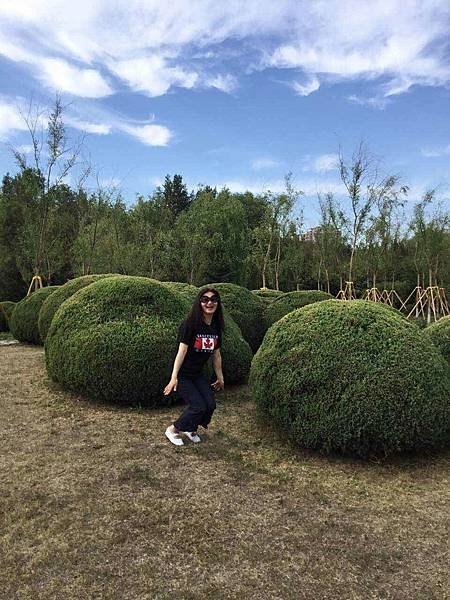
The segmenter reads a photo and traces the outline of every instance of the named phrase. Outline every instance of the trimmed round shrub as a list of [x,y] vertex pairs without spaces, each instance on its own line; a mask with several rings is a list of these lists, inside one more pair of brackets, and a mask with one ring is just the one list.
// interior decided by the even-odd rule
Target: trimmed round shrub
[[444,359],[438,350],[415,325],[380,304],[361,300],[346,301],[330,300],[309,305],[286,315],[269,329],[259,350],[253,358],[250,375],[250,387],[260,415],[274,422],[292,442],[300,447],[360,456],[383,455],[404,451],[442,448],[448,444],[450,431],[448,400],[450,396],[450,373]]
[[63,285],[45,300],[39,314],[38,324],[40,337],[44,343],[52,320],[57,310],[62,303],[69,298],[80,289],[100,279],[113,276],[110,274],[94,274],[78,277],[70,280]]
[[251,291],[246,288],[230,283],[214,283],[207,286],[217,289],[220,294],[224,308],[227,310],[240,329],[244,338],[250,346],[254,353],[260,345],[266,330],[263,319],[263,310],[260,302]]
[[12,301],[2,301],[4,302],[0,303],[1,307],[6,318],[8,330],[9,330],[9,322],[13,311],[17,303]]
[[31,295],[24,298],[16,304],[12,313],[9,323],[11,332],[14,338],[22,342],[26,342],[39,345],[42,345],[43,342],[40,336],[38,324],[39,313],[44,302],[49,296],[59,289],[60,286],[47,286],[34,291]]
[[318,290],[307,290],[305,291],[294,291],[283,294],[280,298],[274,300],[266,307],[265,314],[265,319],[268,326],[273,324],[285,315],[294,310],[300,308],[309,304],[330,299],[333,297],[326,292]]
[[192,285],[187,283],[179,282],[160,282],[169,286],[178,292],[183,296],[190,302],[193,303],[198,293],[199,289]]
[[284,292],[270,289],[268,288],[262,288],[258,290],[252,290],[252,293],[256,295],[261,302],[265,305],[284,294]]
[[[225,330],[223,334],[221,353],[222,359],[222,369],[225,381],[225,385],[243,383],[247,382],[253,355],[251,348],[244,338],[240,329],[233,319],[225,312],[224,316],[225,326]],[[212,358],[209,363],[209,371],[212,375]]]
[[171,400],[163,395],[163,390],[170,378],[177,349],[177,334],[179,325],[186,315],[186,302],[180,295],[158,281],[143,277],[131,276],[113,276],[101,279],[81,289],[62,304],[53,318],[45,343],[46,362],[48,373],[52,380],[71,390],[93,399],[152,406],[169,404]]
[[[224,376],[225,384],[234,384],[246,382],[249,374],[251,362],[253,354],[249,345],[243,337],[241,330],[231,317],[229,313],[224,309],[225,330],[223,336],[221,352],[222,360],[222,368]],[[196,300],[199,289],[187,283],[173,282],[162,282],[182,295],[187,302],[186,316],[192,304]],[[211,359],[208,363],[207,374],[211,376],[213,372]]]
[[442,317],[437,321],[431,324],[423,330],[423,334],[437,346],[450,366],[450,315]]

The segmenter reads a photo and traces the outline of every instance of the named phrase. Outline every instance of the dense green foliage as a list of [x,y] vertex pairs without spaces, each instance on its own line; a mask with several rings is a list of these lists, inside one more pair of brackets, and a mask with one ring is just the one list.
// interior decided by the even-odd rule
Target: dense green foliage
[[[253,354],[249,345],[243,336],[240,329],[233,319],[225,312],[225,329],[223,336],[221,352],[222,360],[222,368],[224,377],[225,385],[243,383],[247,382],[250,370]],[[211,375],[213,373],[212,360],[207,362],[206,373]]]
[[248,343],[254,352],[258,349],[264,335],[265,331],[262,312],[262,306],[257,297],[249,290],[231,283],[214,283],[207,286],[217,289],[220,294],[223,306],[229,313],[240,329],[244,338]]
[[[196,286],[212,281],[230,282],[253,289],[263,286],[285,290],[322,288],[335,294],[346,277],[351,250],[347,221],[335,217],[341,214],[335,200],[331,200],[314,237],[304,237],[305,228],[293,216],[282,202],[286,195],[233,193],[226,189],[219,191],[206,186],[188,194],[180,176],[166,179],[163,188],[146,197],[140,194],[133,205],[126,205],[119,192],[104,190],[92,194],[60,184],[42,195],[42,179],[33,169],[27,168],[14,175],[5,175],[0,191],[0,297],[18,300],[24,296],[36,267],[36,251],[42,228],[45,224],[45,247],[41,248],[40,273],[47,284],[63,284],[74,277],[92,273],[116,273],[145,276],[162,280],[182,279]],[[374,212],[367,224],[383,221],[382,238],[378,228],[368,227],[367,236],[362,235],[353,264],[355,287],[363,292],[370,285],[375,272],[379,289],[398,281],[400,296],[404,299],[417,283],[417,271],[427,274],[430,262],[434,277],[441,286],[450,280],[450,235],[440,225],[418,213],[414,228],[408,222],[400,236],[396,220],[383,218]],[[45,213],[49,216],[43,224],[40,215]]]
[[294,310],[315,302],[323,301],[331,298],[332,296],[325,292],[318,290],[307,290],[303,291],[293,291],[285,294],[269,303],[265,310],[265,319],[268,327],[285,315]]
[[104,274],[100,275],[89,275],[80,277],[70,280],[48,297],[43,304],[39,314],[38,324],[40,336],[42,341],[45,341],[52,320],[57,310],[62,303],[80,289],[102,278],[111,276],[111,274]]
[[423,334],[437,346],[444,356],[450,365],[450,314],[441,318],[437,321],[431,324],[423,330]]
[[149,405],[165,405],[168,401],[162,392],[170,377],[177,348],[177,330],[186,313],[186,304],[180,295],[158,281],[140,277],[112,276],[95,282],[80,290],[62,304],[54,316],[45,344],[47,370],[52,379],[68,389],[76,391],[90,398],[116,402]]
[[274,300],[282,296],[284,292],[266,288],[262,289],[252,290],[252,293],[254,293],[264,305],[270,304]]
[[198,292],[198,288],[190,284],[182,282],[160,282],[169,286],[173,289],[180,293],[187,300],[191,303],[194,302]]
[[17,303],[12,313],[10,320],[10,331],[16,339],[22,342],[26,342],[36,344],[42,344],[43,342],[40,336],[38,324],[39,314],[43,304],[49,296],[59,289],[59,286],[48,286],[37,290]]
[[450,426],[448,399],[450,395],[450,372],[441,354],[416,326],[382,305],[360,300],[348,302],[330,300],[309,305],[289,313],[269,329],[259,350],[253,359],[250,376],[250,385],[260,415],[275,422],[290,439],[299,446],[328,452],[335,451],[362,456],[444,447],[449,442]]

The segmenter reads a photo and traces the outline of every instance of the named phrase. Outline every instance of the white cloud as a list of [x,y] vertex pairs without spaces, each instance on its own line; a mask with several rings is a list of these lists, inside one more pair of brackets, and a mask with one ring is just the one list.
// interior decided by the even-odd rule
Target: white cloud
[[446,2],[435,0],[425,3],[413,0],[372,3],[370,10],[364,10],[356,0],[339,1],[331,0],[323,3],[302,3],[303,13],[302,22],[297,22],[296,34],[293,39],[280,45],[270,54],[267,64],[273,67],[295,69],[300,69],[314,78],[333,82],[349,79],[361,79],[371,81],[381,77],[390,79],[383,84],[382,90],[385,97],[406,92],[413,84],[428,85],[443,85],[450,80],[450,67],[443,48],[448,34],[448,14]]
[[[65,110],[63,121],[69,126],[75,129],[98,135],[106,135],[118,132],[128,134],[145,145],[156,146],[166,146],[173,136],[173,132],[165,126],[155,124],[153,114],[147,121],[139,121],[131,120],[105,109],[80,105],[69,105]],[[5,141],[9,139],[18,131],[29,131],[21,113],[27,116],[29,105],[24,99],[20,97],[13,99],[5,96],[0,98],[0,139]],[[48,117],[45,111],[41,111],[37,123],[45,129]]]
[[315,156],[304,156],[301,160],[302,165],[302,170],[307,172],[312,171],[318,173],[324,173],[332,171],[337,169],[339,157],[336,153],[331,153]]
[[448,145],[443,147],[427,148],[422,148],[421,150],[421,154],[426,157],[438,157],[450,154],[450,144]]
[[155,146],[167,146],[172,136],[172,132],[167,128],[163,126],[153,124],[140,126],[136,125],[118,124],[117,127],[124,132],[134,137],[146,145]]
[[41,61],[35,61],[39,66],[39,78],[51,89],[89,98],[97,98],[109,95],[113,93],[112,89],[103,77],[95,69],[84,69],[71,65],[64,60],[53,58],[49,58]]
[[20,113],[19,108],[16,104],[8,102],[4,100],[0,100],[0,140],[6,141],[14,131],[27,131],[27,126]]
[[320,156],[319,156],[314,160],[313,164],[313,168],[315,172],[321,173],[335,170],[337,167],[339,158],[337,154],[325,154]]
[[346,97],[348,101],[361,106],[366,106],[377,109],[382,110],[388,105],[390,101],[388,98],[376,96],[372,97],[363,97],[355,95],[350,95]]
[[[249,191],[255,194],[261,194],[270,190],[272,193],[280,193],[285,192],[286,188],[284,179],[275,179],[273,180],[226,180],[213,185],[219,189],[225,187],[229,188],[232,192],[242,193]],[[305,196],[316,197],[318,193],[332,192],[337,195],[345,195],[345,188],[340,182],[332,181],[318,181],[310,179],[304,180],[298,180],[294,182],[294,188],[304,193]]]
[[291,86],[298,95],[303,96],[307,96],[316,91],[320,88],[320,83],[317,77],[313,75],[307,82],[301,83],[297,81],[292,81]]
[[404,93],[414,85],[441,86],[450,82],[450,63],[448,59],[448,3],[444,0],[387,0],[371,3],[369,11],[359,0],[328,0],[324,2],[305,0],[280,0],[272,2],[230,0],[226,3],[179,0],[164,3],[159,0],[82,0],[70,3],[66,0],[21,0],[0,3],[0,53],[12,60],[28,63],[35,74],[48,85],[76,95],[97,98],[113,93],[106,72],[119,78],[133,89],[154,96],[166,93],[174,86],[193,88],[213,87],[228,93],[236,89],[239,77],[256,69],[291,69],[292,87],[299,95],[307,95],[318,89],[322,82],[333,83],[345,80],[363,80],[377,84],[381,96],[388,97]]
[[206,80],[205,85],[207,87],[212,87],[217,89],[226,93],[231,93],[238,87],[237,78],[230,74],[223,75],[219,74],[213,78]]
[[259,158],[251,161],[251,165],[252,169],[259,171],[259,170],[268,169],[279,166],[280,162],[276,160],[268,158]]
[[74,128],[89,133],[100,135],[106,135],[112,133],[112,125],[105,123],[95,123],[79,120],[76,118],[65,116],[64,119],[65,123]]
[[33,153],[34,149],[32,145],[30,144],[23,144],[16,147],[16,150],[22,154],[29,154]]
[[128,84],[133,90],[145,92],[150,96],[159,96],[165,94],[173,85],[188,88],[194,87],[199,78],[197,73],[190,71],[186,71],[179,67],[170,67],[166,58],[155,54],[155,55],[114,62],[109,62],[108,66],[112,72]]

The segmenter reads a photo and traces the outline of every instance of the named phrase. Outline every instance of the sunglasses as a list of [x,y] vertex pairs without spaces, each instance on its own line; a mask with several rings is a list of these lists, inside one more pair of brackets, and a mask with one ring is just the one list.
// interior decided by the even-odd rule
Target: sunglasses
[[207,302],[213,302],[211,303],[217,304],[219,300],[219,297],[216,295],[210,296],[212,297],[204,296],[200,297],[200,303],[205,304],[209,303]]

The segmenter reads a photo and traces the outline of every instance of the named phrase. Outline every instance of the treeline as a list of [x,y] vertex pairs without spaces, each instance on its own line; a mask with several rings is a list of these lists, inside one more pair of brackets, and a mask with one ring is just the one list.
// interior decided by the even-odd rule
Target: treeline
[[[255,195],[249,192],[241,194],[204,187],[189,194],[180,176],[166,177],[164,185],[148,197],[138,196],[134,206],[127,207],[119,193],[102,190],[91,194],[61,184],[51,190],[44,202],[40,194],[39,174],[29,168],[13,176],[7,175],[3,178],[0,196],[0,298],[15,300],[23,297],[34,274],[40,273],[46,285],[60,284],[78,275],[107,272],[146,276],[162,280],[179,280],[199,285],[208,281],[228,281],[253,289],[263,286],[283,290],[320,288],[335,294],[347,277],[352,250],[351,240],[345,230],[345,217],[331,195],[321,199],[322,219],[309,238],[305,240],[301,219],[291,217],[295,197],[294,193]],[[375,284],[382,287],[394,285],[402,296],[416,285],[417,274],[424,274],[426,284],[431,271],[432,281],[444,286],[449,280],[450,237],[445,225],[445,213],[427,219],[424,209],[432,204],[432,198],[428,197],[417,204],[411,221],[406,226],[378,211],[368,217],[355,253],[352,277],[360,291]],[[39,243],[41,254],[36,261]]]
[[[81,179],[75,187],[64,183],[65,177],[75,164],[76,154],[65,154],[66,135],[58,98],[47,127],[47,155],[45,168],[34,136],[34,164],[30,165],[19,152],[14,152],[19,168],[16,174],[3,176],[0,194],[0,300],[17,300],[24,296],[33,276],[40,275],[45,285],[60,284],[76,276],[97,273],[117,273],[188,282],[198,286],[208,281],[237,283],[251,289],[266,287],[285,291],[317,288],[336,294],[346,280],[352,279],[360,294],[368,287],[395,287],[402,298],[418,283],[446,286],[450,279],[450,248],[449,215],[432,190],[416,203],[407,221],[403,212],[409,189],[395,176],[382,176],[362,143],[349,160],[339,157],[339,171],[349,199],[343,205],[331,194],[319,195],[320,220],[313,232],[307,235],[297,201],[303,192],[294,189],[288,174],[284,193],[244,194],[204,186],[189,192],[180,175],[166,176],[164,184],[147,197],[138,195],[133,206],[126,206],[119,190],[97,187],[96,192],[88,192]],[[59,177],[52,176],[59,166]]]

